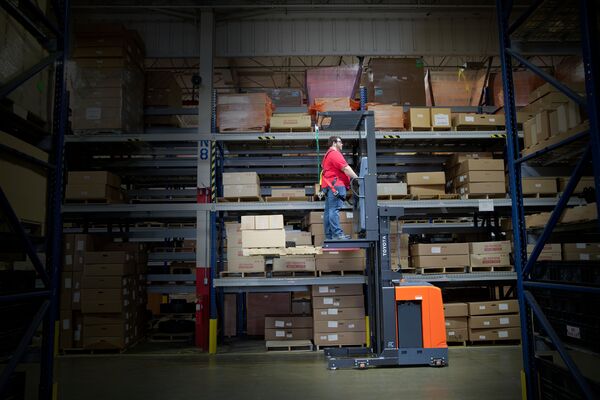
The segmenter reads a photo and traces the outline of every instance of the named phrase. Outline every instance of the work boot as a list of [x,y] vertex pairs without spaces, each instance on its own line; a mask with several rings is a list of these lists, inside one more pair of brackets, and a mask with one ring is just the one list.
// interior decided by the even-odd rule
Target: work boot
[[351,236],[347,235],[340,235],[342,236],[337,236],[332,239],[334,240],[347,240],[351,239]]

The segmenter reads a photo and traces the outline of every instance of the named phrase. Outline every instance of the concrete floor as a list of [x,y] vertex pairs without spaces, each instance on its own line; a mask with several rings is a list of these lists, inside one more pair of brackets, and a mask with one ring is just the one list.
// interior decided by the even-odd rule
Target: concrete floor
[[445,368],[381,368],[364,371],[352,370],[328,371],[322,352],[300,353],[266,353],[257,347],[252,351],[247,347],[238,352],[230,348],[213,357],[184,350],[163,354],[150,351],[145,353],[99,356],[64,356],[59,358],[57,376],[61,400],[117,400],[121,399],[172,400],[201,398],[206,399],[281,399],[289,400],[370,398],[375,399],[448,399],[473,400],[520,399],[520,382],[521,354],[519,346],[450,348],[450,366]]

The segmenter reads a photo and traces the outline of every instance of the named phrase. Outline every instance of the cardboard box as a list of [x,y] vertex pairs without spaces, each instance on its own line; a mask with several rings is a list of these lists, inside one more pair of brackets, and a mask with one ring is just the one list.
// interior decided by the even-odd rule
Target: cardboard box
[[264,335],[265,327],[265,315],[276,315],[289,314],[291,309],[291,297],[289,292],[287,293],[246,293],[246,300],[247,309],[246,320],[246,329],[248,335]]
[[469,340],[473,342],[479,341],[502,340],[517,340],[521,338],[520,332],[521,334],[520,328],[510,328],[491,329],[469,329]]
[[272,187],[271,190],[271,197],[277,198],[298,197],[304,197],[306,196],[306,192],[304,188],[278,188]]
[[291,310],[292,314],[303,315],[312,315],[312,305],[310,300],[306,301],[292,301],[292,306]]
[[478,315],[487,315],[519,313],[518,300],[503,300],[501,301],[479,302],[472,302],[468,303],[469,307],[469,315],[473,316]]
[[557,179],[554,177],[523,177],[522,180],[522,190],[523,194],[553,194],[557,193]]
[[364,307],[364,297],[361,293],[361,295],[354,295],[342,296],[338,295],[334,296],[323,296],[313,298],[313,309],[332,308],[349,308]]
[[300,256],[284,256],[273,259],[273,271],[315,271],[315,260],[314,256],[308,256],[304,257]]
[[467,160],[472,159],[493,159],[493,152],[470,152],[462,153],[454,153],[450,159],[448,163],[449,166],[455,166]]
[[403,107],[389,104],[367,104],[367,109],[373,111],[374,111],[375,127],[377,129],[394,129],[403,130],[405,126],[405,121]]
[[310,232],[298,231],[293,231],[285,230],[285,238],[286,242],[294,242],[298,246],[308,246],[312,245],[312,238]]
[[[304,225],[307,226],[314,224],[323,224],[323,212],[316,212],[312,211],[306,216],[304,220]],[[339,215],[340,217],[340,223],[351,223],[353,220],[353,213],[345,211],[340,211]]]
[[468,327],[468,321],[467,317],[446,317],[445,320],[445,325],[447,330],[450,329],[467,329]]
[[366,343],[366,334],[363,330],[363,332],[347,332],[325,333],[315,333],[314,338],[314,344],[318,346],[337,345],[361,345]]
[[423,196],[434,195],[441,195],[445,194],[445,185],[416,185],[412,186],[409,186],[409,193],[413,195],[419,195]]
[[414,244],[410,246],[411,256],[425,255],[469,255],[469,243],[437,243],[435,244]]
[[119,277],[133,274],[135,270],[135,265],[131,261],[126,263],[118,264],[92,264],[86,263],[84,270],[84,276],[117,276]]
[[407,172],[406,175],[407,185],[411,186],[416,185],[421,185],[419,186],[428,185],[445,185],[446,181],[444,172]]
[[[562,243],[562,251],[566,253],[581,253],[596,254],[600,254],[600,243]],[[560,244],[553,244],[549,251],[554,252],[560,252]],[[544,248],[545,251],[549,245],[547,244]],[[529,244],[528,247],[529,250]]]
[[129,345],[130,341],[129,337],[92,337],[84,335],[83,340],[83,348],[88,349],[124,349]]
[[455,184],[457,187],[467,183],[475,182],[498,182],[505,183],[505,176],[504,171],[471,171],[462,174],[456,177],[456,182]]
[[131,305],[130,295],[123,293],[124,289],[82,289],[81,307],[84,314],[93,313],[101,313],[105,314],[112,313],[121,313]]
[[[580,180],[576,187],[574,191],[575,194],[579,194],[583,192],[585,188],[595,188],[594,178],[589,176],[585,176],[580,178]],[[558,177],[558,192],[564,192],[569,179],[569,177]]]
[[114,174],[107,171],[69,171],[67,181],[68,184],[95,184],[108,185],[116,188],[120,187],[121,183],[120,177]]
[[263,230],[242,230],[242,248],[285,248],[285,229],[267,229]]
[[429,108],[419,108],[411,107],[408,114],[409,118],[409,126],[412,130],[412,128],[431,128],[431,113]]
[[283,215],[259,215],[255,216],[241,216],[241,230],[276,230],[284,228]]
[[425,268],[458,267],[465,267],[470,265],[469,257],[468,253],[464,255],[428,256],[418,256],[412,257],[412,263],[413,267],[418,268]]
[[[562,253],[551,253],[546,252],[546,253],[543,252],[538,256],[537,261],[562,261],[563,259]],[[531,256],[531,252],[528,252],[527,255],[529,257]]]
[[280,130],[285,132],[289,132],[291,130],[295,130],[310,131],[312,123],[311,118],[309,114],[295,113],[279,113],[272,116],[270,120],[270,129],[275,132]]
[[462,195],[471,194],[475,195],[496,194],[502,194],[506,193],[506,187],[504,182],[479,182],[475,183],[468,183],[457,188],[458,193]]
[[431,122],[431,126],[435,128],[448,128],[452,127],[452,123],[451,108],[438,108],[432,107],[430,116]]
[[468,303],[444,303],[443,308],[444,306],[444,314],[446,318],[453,317],[465,317],[469,315],[468,307]]
[[227,272],[261,272],[265,271],[265,258],[262,256],[244,256],[240,257],[236,256],[230,256],[228,252],[227,263]]
[[[528,101],[532,103],[548,94],[553,93],[561,93],[556,87],[549,83],[545,83],[529,93]],[[585,85],[582,83],[567,83],[566,86],[578,93],[585,93]]]
[[566,209],[563,214],[560,222],[565,223],[573,223],[584,222],[594,220],[598,218],[597,213],[596,203],[591,203],[584,206],[579,206]]
[[496,159],[469,159],[464,161],[459,164],[458,173],[460,175],[468,172],[477,171],[504,171],[504,160]]
[[384,195],[407,195],[407,184],[402,182],[396,183],[377,183],[377,193],[379,196]]
[[312,285],[312,297],[334,296],[342,296],[363,295],[363,284],[333,284],[331,285]]
[[[309,227],[309,231],[313,236],[317,235],[321,235],[324,234],[324,224],[311,224]],[[353,233],[353,223],[351,222],[344,222],[340,223],[341,230],[343,230],[345,234],[350,235]]]
[[536,128],[535,124],[536,124],[535,118],[534,118],[527,121],[523,124],[523,130],[524,148],[528,148],[538,143],[533,140],[537,140],[537,136],[535,139],[534,136],[535,132],[536,134]]
[[468,329],[464,328],[462,329],[446,329],[446,341],[452,343],[460,342],[464,342],[468,340],[469,336],[468,333]]
[[476,267],[510,266],[510,258],[508,253],[491,254],[488,253],[484,254],[470,254],[470,267]]
[[313,328],[282,328],[280,329],[265,329],[265,340],[311,340],[313,336]]
[[459,113],[454,115],[453,119],[454,121],[454,126],[505,126],[505,119],[504,115],[498,114],[477,114],[463,113]]
[[233,185],[223,185],[223,197],[227,198],[250,197],[260,197],[261,193],[260,186],[256,184],[237,184]]
[[364,320],[365,314],[364,307],[358,307],[354,308],[329,308],[313,309],[313,316],[314,324],[316,325],[318,321],[327,321],[350,320]]
[[119,289],[126,288],[130,282],[130,280],[128,277],[120,276],[97,276],[93,275],[85,274],[82,279],[82,288],[89,289]]
[[69,309],[61,309],[59,317],[60,321],[60,349],[69,349],[73,348],[73,320],[72,311]]
[[506,315],[488,316],[474,316],[470,317],[468,322],[469,328],[474,329],[487,329],[494,328],[515,327],[519,327],[520,323],[519,314],[504,314]]
[[481,254],[510,253],[511,251],[511,241],[490,241],[488,242],[473,242],[469,243],[469,254]]
[[593,260],[595,261],[600,260],[600,243],[564,243],[563,246],[563,253],[562,253],[564,261],[588,261]]
[[122,202],[124,198],[123,194],[120,190],[104,184],[67,184],[65,191],[65,199],[70,200],[109,200],[112,202]]
[[85,260],[86,264],[117,264],[133,262],[134,258],[133,253],[124,251],[87,251],[85,254]]
[[316,265],[316,270],[325,272],[342,271],[364,271],[366,265],[366,261],[364,258],[354,257],[353,258],[347,257],[334,258],[330,257],[320,257],[323,255],[318,255],[315,257]]
[[528,215],[525,216],[526,227],[529,228],[534,228],[541,227],[545,226],[548,222],[551,214],[550,212],[542,212],[544,213],[540,213]]
[[315,333],[324,333],[347,332],[365,332],[366,328],[366,323],[365,319],[355,319],[351,320],[342,320],[320,321],[315,321],[314,330]]
[[297,328],[313,328],[313,321],[312,317],[308,316],[282,315],[266,315],[265,318],[265,329],[277,329],[284,328],[282,329]]

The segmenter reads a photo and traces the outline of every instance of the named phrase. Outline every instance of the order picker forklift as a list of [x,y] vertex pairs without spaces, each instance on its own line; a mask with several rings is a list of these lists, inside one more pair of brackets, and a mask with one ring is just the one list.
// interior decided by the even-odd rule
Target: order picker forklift
[[[366,250],[367,300],[369,323],[370,347],[354,348],[325,348],[329,369],[348,368],[364,369],[373,366],[426,366],[441,367],[448,364],[448,354],[442,298],[440,289],[426,282],[404,283],[401,273],[391,270],[389,241],[390,220],[401,218],[404,214],[403,207],[379,206],[377,196],[377,178],[376,139],[374,125],[374,115],[372,111],[332,112],[319,114],[330,119],[330,126],[322,130],[357,130],[360,153],[359,178],[352,182],[354,221],[354,231],[359,234],[359,239],[341,240],[326,240],[323,244],[323,251],[356,251],[362,249]],[[353,121],[349,127],[347,121]]]

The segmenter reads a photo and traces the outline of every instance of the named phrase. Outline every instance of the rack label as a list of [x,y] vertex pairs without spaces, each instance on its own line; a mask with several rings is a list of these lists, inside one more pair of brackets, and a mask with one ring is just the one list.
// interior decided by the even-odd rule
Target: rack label
[[481,212],[493,212],[494,210],[494,203],[492,199],[480,199],[478,203],[480,213]]
[[336,321],[328,321],[328,328],[338,328],[338,322]]
[[319,289],[319,293],[328,293],[328,286],[320,286]]
[[567,330],[567,336],[578,339],[582,339],[581,338],[580,328],[578,327],[568,325],[566,326]]

